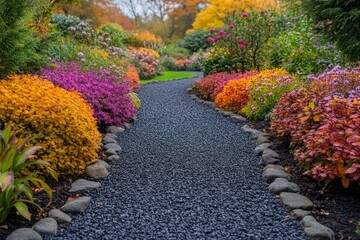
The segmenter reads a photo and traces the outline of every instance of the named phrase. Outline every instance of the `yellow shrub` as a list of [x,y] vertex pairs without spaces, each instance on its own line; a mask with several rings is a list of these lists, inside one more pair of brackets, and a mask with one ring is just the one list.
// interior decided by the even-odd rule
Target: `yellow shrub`
[[60,174],[67,175],[80,174],[84,172],[85,167],[91,163],[96,159],[98,147],[101,137],[96,125],[96,120],[92,115],[92,109],[84,100],[79,93],[68,91],[59,87],[55,87],[50,81],[42,80],[35,76],[25,75],[20,76],[16,75],[7,80],[0,80],[0,96],[1,100],[0,109],[0,130],[8,123],[17,131],[20,138],[28,137],[32,138],[31,145],[39,145],[44,148],[36,154],[39,158],[50,163],[52,168]]

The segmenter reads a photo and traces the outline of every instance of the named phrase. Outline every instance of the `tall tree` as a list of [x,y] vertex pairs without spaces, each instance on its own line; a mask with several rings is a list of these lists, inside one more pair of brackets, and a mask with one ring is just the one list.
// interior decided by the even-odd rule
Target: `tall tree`
[[214,27],[220,27],[232,20],[235,15],[242,11],[248,11],[264,9],[273,9],[277,7],[277,0],[209,0],[209,5],[205,9],[198,13],[193,24],[193,29],[208,29]]

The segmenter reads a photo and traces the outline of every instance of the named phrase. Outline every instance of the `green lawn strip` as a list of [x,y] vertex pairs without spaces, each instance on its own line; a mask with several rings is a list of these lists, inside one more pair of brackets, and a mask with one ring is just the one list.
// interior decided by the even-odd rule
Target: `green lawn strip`
[[148,80],[141,80],[141,84],[145,84],[150,83],[156,81],[166,81],[177,80],[186,78],[190,78],[195,76],[195,74],[190,72],[178,72],[164,71],[166,72],[162,72],[161,75],[160,75]]

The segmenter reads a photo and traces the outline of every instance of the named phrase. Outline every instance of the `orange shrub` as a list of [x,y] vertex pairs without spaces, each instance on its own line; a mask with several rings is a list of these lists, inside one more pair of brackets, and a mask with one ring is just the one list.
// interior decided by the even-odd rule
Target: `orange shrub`
[[215,100],[216,105],[220,108],[226,110],[232,110],[233,112],[240,113],[241,109],[248,103],[249,99],[249,88],[251,85],[251,79],[253,78],[241,78],[243,79],[235,80],[230,80],[225,86],[223,90],[220,94],[218,94]]
[[37,152],[37,157],[50,163],[52,168],[60,174],[68,175],[77,174],[82,174],[86,166],[90,164],[96,159],[98,147],[101,137],[96,125],[96,120],[93,116],[91,107],[85,101],[78,92],[70,92],[59,87],[55,87],[52,83],[46,80],[42,80],[35,76],[25,75],[16,75],[7,80],[0,80],[0,94],[1,98],[0,111],[0,130],[8,123],[17,131],[20,138],[31,137],[31,145],[39,145],[44,148]]
[[124,80],[125,81],[126,81],[128,85],[133,91],[137,91],[140,87],[140,82],[139,73],[136,67],[132,64],[128,63],[127,67],[126,76]]

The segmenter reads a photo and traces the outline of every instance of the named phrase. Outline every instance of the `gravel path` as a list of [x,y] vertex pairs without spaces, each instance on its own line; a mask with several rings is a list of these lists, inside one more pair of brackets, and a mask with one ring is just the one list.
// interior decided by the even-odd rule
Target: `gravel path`
[[261,172],[257,165],[259,158],[252,153],[255,146],[254,141],[240,130],[241,125],[233,123],[208,107],[191,100],[185,90],[193,83],[195,79],[188,79],[147,85],[142,87],[140,94],[143,103],[136,124],[120,136],[120,143],[123,148],[120,161],[110,167],[110,177],[102,182],[103,188],[89,193],[93,200],[91,206],[83,216],[78,216],[65,231],[54,239],[232,239],[306,239],[297,221],[286,218],[287,212],[272,194],[268,192],[266,184],[261,180]]

